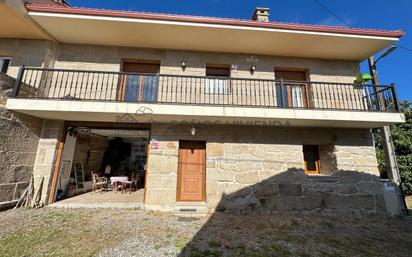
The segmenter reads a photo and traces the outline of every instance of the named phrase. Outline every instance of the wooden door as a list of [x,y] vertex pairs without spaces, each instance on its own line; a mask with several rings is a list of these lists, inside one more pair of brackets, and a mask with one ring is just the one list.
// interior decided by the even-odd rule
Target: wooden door
[[131,102],[140,101],[155,101],[157,97],[157,92],[158,80],[156,76],[160,71],[160,63],[150,63],[128,62],[123,63],[123,72],[132,73],[137,73],[135,74],[129,74],[124,76],[119,94],[119,99]]
[[179,144],[178,178],[177,193],[177,201],[205,201],[205,187],[206,155],[206,143],[201,141],[180,141]]
[[283,104],[279,107],[308,107],[307,87],[307,83],[301,83],[307,81],[306,71],[281,70],[277,69],[275,71],[275,79],[284,81],[284,88],[280,88],[277,93],[278,93],[278,103],[280,102]]
[[303,148],[304,159],[305,169],[305,174],[320,174],[320,164],[319,151],[319,147],[316,145],[304,145]]

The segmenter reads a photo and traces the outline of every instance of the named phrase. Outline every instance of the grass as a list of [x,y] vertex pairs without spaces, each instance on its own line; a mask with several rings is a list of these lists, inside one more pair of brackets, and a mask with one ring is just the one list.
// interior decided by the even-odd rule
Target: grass
[[[165,256],[177,256],[164,250],[171,246],[179,256],[208,257],[228,256],[253,257],[294,256],[332,256],[336,257],[343,256],[412,256],[412,223],[406,219],[377,216],[325,216],[313,214],[259,214],[247,215],[218,213],[198,221],[179,223],[174,215],[130,210],[60,210],[45,208],[37,210],[11,210],[0,214],[0,242],[1,256],[96,256],[103,251],[114,248],[131,239],[139,241],[145,239],[145,244],[149,244],[154,251]],[[138,251],[139,247],[133,247]]]
[[42,256],[92,256],[96,254],[106,247],[111,245],[124,235],[120,233],[111,233],[110,229],[95,226],[95,222],[91,216],[86,216],[80,213],[61,211],[49,211],[42,213],[35,211],[20,211],[24,216],[28,215],[25,221],[22,221],[23,224],[14,224],[17,226],[25,224],[13,232],[0,236],[0,249],[2,249],[1,256],[31,256],[35,255]]

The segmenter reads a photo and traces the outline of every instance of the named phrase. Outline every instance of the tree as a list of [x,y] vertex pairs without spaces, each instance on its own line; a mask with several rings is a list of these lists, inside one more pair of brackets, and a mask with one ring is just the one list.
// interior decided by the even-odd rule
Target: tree
[[[412,101],[404,101],[400,103],[401,110],[405,115],[406,119],[406,123],[391,125],[391,134],[393,141],[394,146],[397,159],[397,162],[401,177],[403,190],[408,195],[412,195],[412,108]],[[378,129],[375,129],[374,132],[376,152],[379,165],[379,169],[381,172],[381,177],[387,178],[387,174],[385,168],[385,161],[383,149],[382,140]]]

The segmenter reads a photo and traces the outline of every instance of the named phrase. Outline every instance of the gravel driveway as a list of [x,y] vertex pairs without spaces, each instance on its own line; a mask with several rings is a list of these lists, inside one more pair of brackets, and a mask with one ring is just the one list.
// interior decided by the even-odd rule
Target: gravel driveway
[[225,213],[216,213],[208,217],[200,218],[180,218],[168,213],[158,213],[139,210],[115,209],[60,209],[44,208],[36,210],[12,210],[0,213],[0,256],[154,256],[244,256],[248,257],[259,256],[412,256],[412,223],[406,219],[377,216],[331,215],[287,213],[279,214],[251,214],[245,215]]

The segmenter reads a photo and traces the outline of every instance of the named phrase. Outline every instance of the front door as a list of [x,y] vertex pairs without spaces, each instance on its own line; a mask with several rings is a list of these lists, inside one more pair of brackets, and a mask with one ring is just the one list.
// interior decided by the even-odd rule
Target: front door
[[201,141],[180,141],[179,144],[178,178],[177,199],[179,201],[205,201],[205,185],[206,143]]

